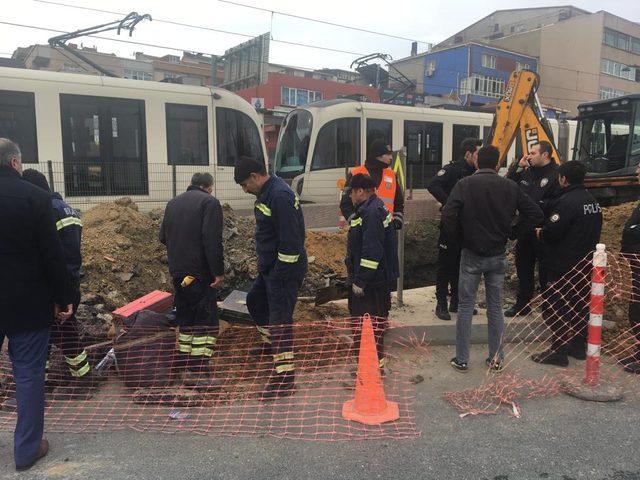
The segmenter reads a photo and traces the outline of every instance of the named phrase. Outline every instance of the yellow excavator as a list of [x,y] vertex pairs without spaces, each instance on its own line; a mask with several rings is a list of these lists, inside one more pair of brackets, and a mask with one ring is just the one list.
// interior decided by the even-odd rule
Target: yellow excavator
[[[636,94],[617,98],[581,104],[578,108],[577,129],[573,151],[573,159],[585,163],[588,172],[585,184],[604,207],[638,199],[640,188],[635,172],[640,160],[640,95]],[[535,143],[545,140],[552,145],[554,162],[568,161],[569,154],[562,156],[554,140],[552,130],[542,112],[542,108],[536,93],[540,82],[539,75],[529,69],[512,72],[503,96],[497,105],[493,123],[487,142],[500,150],[499,168],[503,167],[508,152],[513,142],[517,138],[522,155],[528,154]]]
[[538,74],[529,70],[520,70],[512,72],[503,96],[497,104],[493,122],[487,143],[497,147],[500,152],[499,170],[504,165],[507,154],[514,140],[519,136],[520,143],[523,155],[527,155],[533,145],[541,141],[547,141],[552,145],[554,161],[559,163],[561,159],[550,127],[542,112],[542,108],[536,93],[540,82]]

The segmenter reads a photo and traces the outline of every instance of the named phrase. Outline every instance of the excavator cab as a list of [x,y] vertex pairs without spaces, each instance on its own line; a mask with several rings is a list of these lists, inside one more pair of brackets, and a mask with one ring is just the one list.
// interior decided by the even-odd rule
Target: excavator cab
[[640,162],[640,95],[636,94],[601,101],[586,103],[579,106],[578,124],[573,159],[581,161],[587,166],[588,174],[585,183],[602,203],[610,205],[636,199],[640,189],[634,172]]

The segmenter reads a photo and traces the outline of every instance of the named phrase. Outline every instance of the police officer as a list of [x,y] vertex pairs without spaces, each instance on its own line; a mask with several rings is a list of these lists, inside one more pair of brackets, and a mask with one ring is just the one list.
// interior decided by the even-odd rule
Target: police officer
[[[348,283],[351,287],[348,299],[349,312],[351,317],[361,317],[368,312],[372,319],[380,369],[385,367],[383,335],[388,325],[388,316],[391,305],[390,283],[398,279],[397,239],[392,221],[392,216],[375,192],[377,184],[370,176],[359,173],[352,177],[349,195],[355,210],[351,220],[348,234],[347,255],[345,260],[348,274]],[[359,352],[360,335],[355,335],[354,352]]]
[[187,190],[168,202],[160,229],[160,240],[167,248],[168,261],[174,289],[175,323],[179,329],[177,348],[184,370],[184,382],[186,386],[207,388],[218,386],[220,382],[211,376],[208,365],[217,341],[219,326],[216,288],[221,285],[224,279],[223,247],[222,242],[223,214],[220,202],[212,196],[213,178],[210,173],[195,173]]
[[[435,312],[437,317],[443,320],[451,320],[450,312],[456,313],[458,309],[458,276],[460,261],[460,239],[448,238],[441,227],[438,242],[438,263],[436,275],[436,295],[437,303]],[[468,138],[462,141],[460,148],[462,157],[457,161],[453,161],[443,167],[429,183],[427,189],[441,205],[445,205],[452,189],[459,180],[475,172],[477,167],[477,153],[482,145],[482,141],[475,138]],[[451,297],[449,307],[447,307],[447,298],[450,287]]]
[[401,187],[398,183],[395,173],[390,166],[394,155],[389,145],[382,139],[376,139],[371,143],[365,164],[352,168],[345,185],[341,199],[340,208],[342,214],[348,223],[355,210],[350,198],[350,179],[357,174],[369,175],[377,185],[377,195],[383,202],[393,217],[393,224],[398,230],[402,228],[404,221],[404,196]]
[[[552,156],[552,148],[550,142],[542,141],[532,146],[530,153],[511,165],[506,177],[515,181],[525,193],[537,203],[547,216],[548,212],[548,203],[558,189],[558,167]],[[518,287],[516,303],[505,311],[505,317],[528,314],[531,310],[528,304],[532,300],[534,289],[534,271],[537,260],[539,265],[538,272],[541,289],[544,284],[544,270],[542,266],[540,245],[532,228],[522,228],[518,223],[515,228],[516,236],[515,252]]]
[[[622,235],[621,252],[629,261],[632,278],[632,295],[629,303],[628,314],[632,332],[636,340],[636,344],[629,352],[625,352],[625,356],[620,361],[624,366],[624,370],[630,373],[640,374],[640,204],[634,208],[630,217],[625,224]],[[635,170],[640,180],[640,166]]]
[[248,157],[240,157],[235,166],[234,179],[245,191],[257,197],[254,210],[256,221],[255,241],[258,258],[258,276],[246,298],[246,305],[263,340],[260,353],[272,355],[273,365],[268,384],[262,394],[263,401],[290,395],[295,392],[293,317],[298,292],[302,284],[307,268],[307,258],[304,244],[305,238],[304,220],[297,196],[283,180],[267,173],[264,164]]
[[571,161],[561,165],[558,170],[559,191],[550,204],[550,215],[541,228],[537,228],[535,232],[542,245],[543,251],[542,261],[545,274],[543,317],[551,332],[552,343],[550,349],[532,356],[532,360],[538,363],[549,364],[563,367],[568,365],[568,355],[578,359],[586,359],[586,340],[591,262],[584,258],[594,250],[599,240],[602,226],[602,215],[600,206],[583,184],[587,169],[581,162]]
[[[47,179],[42,173],[34,169],[28,169],[23,171],[23,179],[43,189],[51,195],[57,232],[63,247],[68,272],[72,281],[73,299],[73,311],[76,311],[80,301],[80,270],[82,262],[81,248],[82,223],[79,213],[68,205],[57,192],[51,192]],[[63,353],[69,374],[74,381],[71,389],[67,389],[64,394],[71,394],[77,389],[78,393],[83,393],[93,384],[93,379],[87,353],[80,341],[78,323],[74,313],[70,318],[63,323],[56,323],[52,325],[50,342],[58,346]]]

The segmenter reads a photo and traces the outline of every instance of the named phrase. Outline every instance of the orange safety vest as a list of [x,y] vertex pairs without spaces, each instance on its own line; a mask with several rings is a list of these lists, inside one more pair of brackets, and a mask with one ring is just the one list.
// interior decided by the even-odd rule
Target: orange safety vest
[[[381,182],[377,189],[377,195],[384,203],[390,213],[393,213],[394,209],[394,203],[397,185],[397,182],[395,172],[389,167],[382,170]],[[352,168],[351,173],[352,175],[361,174],[370,175],[368,169],[363,165]]]

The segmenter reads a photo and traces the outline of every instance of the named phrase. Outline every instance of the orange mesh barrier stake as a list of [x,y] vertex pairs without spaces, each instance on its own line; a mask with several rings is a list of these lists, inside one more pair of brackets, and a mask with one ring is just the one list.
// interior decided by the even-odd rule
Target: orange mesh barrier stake
[[360,350],[356,383],[355,398],[344,403],[342,411],[343,418],[369,425],[377,425],[399,419],[399,408],[397,403],[386,400],[380,372],[372,324],[368,314],[363,317]]

